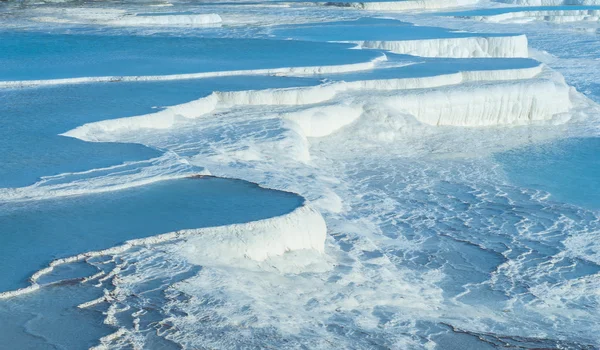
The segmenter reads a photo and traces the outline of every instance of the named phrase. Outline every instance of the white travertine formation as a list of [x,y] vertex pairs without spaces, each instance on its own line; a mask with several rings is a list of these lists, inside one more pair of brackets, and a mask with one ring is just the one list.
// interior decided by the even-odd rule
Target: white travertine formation
[[[186,240],[186,253],[190,259],[194,260],[194,252],[205,254],[210,254],[212,259],[218,263],[226,263],[228,259],[249,259],[257,261],[262,261],[270,257],[278,256],[290,251],[310,249],[322,253],[324,249],[324,244],[327,231],[326,224],[320,213],[305,203],[290,213],[275,217],[246,223],[196,229],[183,230],[144,238],[131,240],[122,245],[103,250],[84,253],[71,257],[54,260],[45,268],[38,271],[30,277],[31,285],[17,290],[0,293],[0,300],[36,291],[41,287],[37,282],[43,276],[51,272],[58,266],[85,260],[92,257],[118,254],[136,246],[157,244],[179,240]],[[100,301],[96,300],[80,305],[80,307],[87,307]]]
[[476,58],[493,57],[502,58],[519,57],[524,58],[528,57],[528,42],[525,35],[515,35],[513,36],[492,36],[488,37],[482,36],[428,39],[412,40],[390,41],[355,41],[354,43],[364,48],[388,50],[395,53],[426,57]]

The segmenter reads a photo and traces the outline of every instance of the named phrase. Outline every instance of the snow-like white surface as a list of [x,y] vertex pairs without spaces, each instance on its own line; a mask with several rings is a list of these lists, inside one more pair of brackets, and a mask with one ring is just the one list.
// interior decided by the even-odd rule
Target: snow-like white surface
[[[166,148],[172,141],[186,139],[180,149],[199,152],[190,161],[224,176],[255,178],[280,188],[303,191],[318,200],[310,200],[332,223],[323,255],[312,255],[317,250],[299,250],[257,262],[246,260],[239,262],[225,254],[225,263],[207,253],[201,237],[189,247],[191,239],[159,247],[119,253],[117,260],[124,259],[126,265],[137,267],[117,272],[119,278],[107,291],[106,297],[89,303],[108,302],[106,322],[116,327],[127,327],[124,331],[115,334],[115,340],[105,339],[107,346],[124,341],[136,342],[135,329],[119,321],[122,305],[132,303],[129,297],[140,282],[172,276],[183,271],[189,262],[203,266],[202,271],[168,287],[169,320],[176,324],[177,331],[169,334],[168,339],[191,348],[214,341],[209,334],[240,323],[250,322],[257,328],[275,329],[286,335],[307,329],[325,338],[331,336],[313,323],[350,313],[361,324],[348,326],[375,332],[379,329],[378,317],[372,313],[374,309],[398,310],[408,320],[424,315],[436,319],[459,310],[470,320],[487,319],[491,312],[486,308],[460,306],[456,309],[445,306],[441,284],[446,276],[439,270],[413,273],[389,252],[404,254],[420,247],[405,238],[395,221],[401,220],[403,225],[412,225],[404,216],[416,217],[416,225],[424,225],[426,230],[440,220],[445,223],[455,219],[458,212],[472,196],[478,202],[467,210],[478,213],[483,208],[506,205],[504,188],[477,187],[460,188],[456,193],[461,199],[437,191],[448,182],[438,186],[427,161],[408,167],[391,154],[402,154],[403,147],[435,147],[439,150],[445,146],[428,139],[420,143],[418,139],[425,136],[410,128],[418,126],[403,121],[395,106],[384,106],[389,101],[396,101],[397,90],[370,90],[360,81],[361,89],[340,91],[330,99],[304,106],[295,104],[291,98],[280,98],[283,104],[275,105],[270,98],[257,99],[255,105],[225,105],[215,113],[154,132],[134,132],[129,137],[115,133],[121,140],[142,142]],[[324,133],[356,115],[353,110],[358,105],[362,110],[359,119],[305,145],[300,138],[293,139],[293,134]],[[440,128],[439,136],[453,144],[472,141],[454,128]],[[276,127],[271,122],[275,116],[295,120],[279,126],[292,131],[275,138],[261,139]],[[307,148],[312,161],[308,164],[280,145],[290,143]],[[510,89],[501,84],[526,84],[529,78],[516,81],[492,82],[490,102],[496,104],[491,96]],[[470,172],[471,168],[447,169],[445,161],[439,168],[453,180],[458,176],[479,176]],[[204,137],[221,131],[236,134],[222,143],[202,143]],[[439,211],[434,218],[422,217],[424,200],[431,200]],[[407,190],[393,182],[393,187],[375,187],[381,178],[402,178]],[[324,121],[322,125],[300,125],[287,110],[299,112],[298,117]],[[228,316],[226,323],[198,322],[208,314],[212,318]],[[227,334],[226,341],[243,343],[249,340],[234,333]],[[538,134],[526,132],[518,140],[526,144]],[[368,220],[356,214],[363,211],[380,214]],[[544,72],[533,81],[553,80],[552,74]],[[477,219],[488,224],[490,213],[485,210]],[[488,133],[503,139],[502,128],[496,128]],[[256,124],[257,135],[243,128],[249,124]],[[216,300],[217,305],[201,306],[202,300]],[[382,148],[370,149],[374,140],[383,143]],[[179,303],[178,292],[192,300]],[[202,339],[195,336],[200,328],[208,335]],[[483,229],[497,231],[503,222]],[[507,317],[503,311],[493,311],[494,317]],[[471,84],[463,82],[451,87],[460,89]],[[468,227],[469,222],[460,221],[458,228]],[[245,92],[240,101],[253,100]],[[360,182],[365,173],[369,176],[367,184]],[[453,232],[442,224],[441,233]],[[344,347],[352,342],[343,335]],[[435,92],[441,88],[431,88],[418,90]],[[500,198],[497,202],[487,202],[496,195]],[[157,255],[163,264],[156,268]],[[413,187],[418,187],[418,194],[412,195]],[[177,317],[179,311],[191,316]],[[479,230],[474,229],[472,234],[478,238]],[[228,101],[235,99],[235,94],[229,94]],[[382,334],[387,338],[395,329]],[[207,152],[207,144],[215,147]],[[474,72],[472,79],[482,74]],[[514,215],[524,215],[516,209]],[[290,311],[294,321],[289,323]],[[346,180],[355,177],[357,182]]]
[[[190,262],[205,266],[222,263],[226,264],[246,258],[256,261],[263,261],[269,258],[280,256],[287,252],[302,250],[313,250],[323,254],[327,230],[325,222],[320,213],[306,204],[289,214],[259,221],[243,224],[226,226],[197,231],[187,242],[181,252]],[[205,247],[211,247],[208,251]]]
[[[159,333],[185,348],[269,347],[348,348],[435,348],[449,343],[437,339],[438,334],[453,337],[447,327],[431,330],[439,320],[460,331],[481,332],[486,341],[496,334],[517,343],[519,335],[541,347],[552,347],[554,336],[566,338],[581,334],[585,345],[598,327],[597,299],[595,274],[552,282],[576,271],[584,261],[598,262],[597,246],[589,245],[598,229],[596,213],[547,200],[550,194],[509,184],[489,153],[548,140],[570,133],[569,117],[580,122],[594,111],[591,103],[567,85],[560,76],[542,65],[518,69],[518,60],[505,59],[499,64],[512,69],[477,69],[484,60],[467,60],[468,70],[453,72],[421,66],[438,74],[394,77],[393,69],[381,74],[385,65],[373,66],[377,71],[327,78],[320,86],[221,92],[150,114],[86,124],[63,134],[88,141],[135,142],[165,151],[168,155],[139,178],[115,177],[104,183],[108,187],[140,181],[185,173],[192,166],[203,167],[216,176],[241,178],[274,188],[296,192],[309,199],[313,209],[305,207],[281,217],[248,224],[177,232],[100,252],[117,265],[111,272],[100,272],[85,279],[105,289],[105,296],[79,305],[83,308],[106,302],[105,322],[118,331],[99,340],[101,347],[148,347],[152,340],[144,336]],[[457,43],[455,49],[439,44],[424,48],[421,54],[487,57],[488,53],[525,56],[524,41],[501,47],[506,44]],[[49,191],[47,185],[12,192],[15,198],[32,198],[101,189],[104,182],[75,174],[75,179]],[[460,126],[520,125],[528,127],[464,128]],[[59,265],[53,265],[33,276],[34,281]],[[422,60],[447,65],[451,60]],[[84,255],[57,264],[88,259]],[[202,265],[200,271],[190,271],[190,264]],[[158,312],[144,318],[149,307]],[[41,287],[37,283],[18,293]],[[313,67],[304,74],[320,72]],[[351,12],[320,8],[324,11]]]
[[31,285],[17,290],[0,293],[0,299],[9,298],[38,290],[41,286],[37,283],[41,277],[50,273],[59,266],[84,260],[94,257],[112,255],[124,252],[136,246],[145,246],[183,240],[181,253],[191,262],[205,265],[234,264],[247,259],[261,261],[293,251],[302,250],[312,250],[323,253],[327,228],[324,220],[320,213],[312,208],[308,203],[304,204],[288,214],[267,219],[246,223],[196,229],[184,230],[128,241],[122,245],[103,250],[84,253],[75,256],[53,260],[46,268],[38,271],[30,277]]
[[399,0],[401,1],[357,2],[329,2],[325,4],[330,6],[351,7],[359,9],[377,11],[397,11],[420,10],[430,10],[450,8],[464,6],[473,5],[479,2],[479,0]]
[[[550,118],[553,114],[563,112],[569,107],[568,89],[562,80],[548,78],[532,79],[543,71],[542,65],[520,69],[470,71],[424,77],[344,82],[334,82],[311,87],[223,92],[217,92],[195,101],[167,108],[152,114],[108,120],[83,125],[67,132],[62,135],[89,141],[116,141],[115,135],[140,129],[165,129],[174,125],[178,118],[200,118],[216,110],[238,106],[309,106],[308,109],[286,114],[285,118],[295,121],[301,126],[308,137],[315,137],[327,135],[358,118],[361,107],[344,105],[311,108],[310,105],[331,101],[343,93],[359,93],[366,91],[413,115],[418,119],[429,124],[461,125],[470,126],[503,124]],[[547,110],[539,102],[547,100],[553,102]],[[461,87],[462,83],[487,82],[486,84],[472,84]],[[518,80],[511,84],[498,83],[510,80]],[[413,93],[407,93],[411,90],[420,90]]]
[[482,126],[529,123],[533,121],[550,119],[557,114],[567,112],[571,105],[569,95],[569,88],[564,82],[541,79],[537,80],[500,83],[470,84],[436,90],[426,90],[388,97],[385,103],[390,106],[415,116],[417,120],[431,125]]
[[494,36],[488,37],[482,36],[432,39],[393,41],[355,41],[354,43],[364,48],[387,50],[396,53],[427,57],[477,58],[478,57],[528,57],[528,45],[526,35],[516,35],[514,36]]
[[287,119],[297,124],[305,136],[310,137],[323,137],[331,134],[343,127],[350,124],[359,118],[363,111],[361,107],[350,104],[330,104],[332,105],[318,106],[305,109],[295,112],[291,112],[283,115],[283,118]]
[[[377,86],[384,93],[372,94],[381,104],[399,112],[409,114],[421,122],[431,125],[478,126],[521,124],[541,120],[548,120],[557,114],[567,112],[571,106],[568,86],[559,78],[546,77],[537,79],[497,82],[474,79],[470,80],[462,77],[461,83],[418,89],[387,90],[384,85]],[[321,106],[286,115],[285,117],[298,123],[307,137],[319,137],[328,135],[357,120],[369,104],[360,103],[346,106],[338,102],[329,106]],[[459,77],[447,76],[448,80]],[[462,83],[476,80],[477,83]]]

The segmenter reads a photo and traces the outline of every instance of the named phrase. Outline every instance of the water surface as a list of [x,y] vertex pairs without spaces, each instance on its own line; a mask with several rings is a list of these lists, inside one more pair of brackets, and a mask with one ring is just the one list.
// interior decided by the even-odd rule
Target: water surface
[[3,258],[0,262],[0,290],[4,291],[26,286],[28,277],[54,259],[75,255],[79,253],[109,248],[130,239],[146,237],[178,230],[240,223],[258,220],[288,213],[303,203],[302,197],[289,193],[264,189],[253,184],[241,181],[214,178],[186,179],[163,181],[144,186],[118,191],[90,195],[59,198],[48,200],[0,204],[0,254]]

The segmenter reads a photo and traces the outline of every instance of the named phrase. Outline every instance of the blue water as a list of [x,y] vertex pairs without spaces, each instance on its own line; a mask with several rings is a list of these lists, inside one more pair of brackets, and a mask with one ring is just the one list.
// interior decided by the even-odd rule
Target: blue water
[[142,75],[158,75],[237,70],[358,63],[370,60],[380,55],[375,52],[354,50],[348,51],[349,44],[341,44],[251,39],[225,39],[191,38],[160,36],[124,36],[69,34],[52,34],[33,32],[0,32],[0,81],[45,79],[125,75],[131,76]]
[[600,6],[581,6],[567,5],[565,6],[534,6],[512,7],[483,8],[474,10],[460,11],[446,12],[436,13],[436,15],[445,16],[458,16],[462,17],[477,16],[491,16],[514,12],[537,11],[566,11],[589,10],[600,10]]
[[112,143],[90,143],[58,135],[78,126],[95,121],[145,114],[157,111],[153,106],[168,106],[187,102],[207,95],[216,90],[224,91],[243,90],[253,87],[270,88],[292,86],[313,85],[318,83],[317,79],[270,77],[229,77],[231,78],[176,81],[166,82],[113,83],[86,84],[24,89],[10,89],[0,90],[0,117],[5,121],[0,130],[0,146],[3,150],[0,154],[0,187],[19,187],[32,184],[42,176],[54,175],[59,173],[81,171],[114,165],[127,161],[141,160],[159,156],[161,152],[140,145]]
[[37,350],[70,349],[85,349],[97,345],[100,338],[115,331],[113,327],[103,324],[103,318],[101,310],[87,309],[80,309],[76,306],[89,300],[90,297],[99,297],[103,294],[101,290],[87,286],[75,285],[67,285],[48,288],[41,293],[33,293],[9,300],[0,300],[0,342],[12,349],[33,349]]
[[329,74],[324,76],[328,78],[349,81],[384,79],[428,77],[449,74],[466,71],[479,71],[508,69],[531,68],[539,66],[539,62],[532,59],[522,58],[500,59],[496,58],[476,59],[432,58],[425,58],[419,57],[417,62],[414,56],[386,53],[389,63],[404,63],[409,65],[397,67],[373,70],[339,74]]
[[83,252],[108,248],[130,239],[150,236],[182,229],[215,226],[252,221],[289,213],[303,202],[302,198],[291,193],[267,190],[246,182],[214,178],[188,179],[165,181],[115,192],[31,202],[11,203],[0,204],[0,255],[2,259],[0,263],[0,290],[4,291],[27,285],[27,278],[55,258],[66,257]]
[[[397,40],[422,40],[440,38],[453,38],[474,37],[473,33],[455,31],[448,29],[438,27],[420,26],[415,26],[409,23],[387,19],[364,18],[354,21],[345,21],[331,22],[320,24],[309,24],[275,28],[270,32],[281,38],[291,38],[303,40],[328,41],[351,41],[374,40],[386,40],[390,41]],[[488,33],[483,34],[479,33],[478,35],[493,36],[504,36],[508,34]]]
[[[62,266],[40,279],[41,283],[108,270],[119,262],[127,262],[118,279],[132,291],[112,305],[124,307],[117,317],[120,326],[132,328],[134,310],[144,310],[138,335],[153,349],[178,348],[162,337],[180,330],[186,348],[320,348],[405,348],[430,346],[432,340],[441,349],[544,348],[597,348],[598,301],[594,288],[600,269],[596,244],[600,198],[599,138],[568,139],[502,152],[490,159],[445,157],[444,145],[471,150],[470,138],[482,136],[472,129],[461,134],[453,128],[424,132],[425,142],[410,134],[413,126],[402,124],[404,116],[378,105],[370,92],[343,91],[337,101],[359,105],[367,94],[364,118],[328,138],[310,139],[311,160],[306,163],[290,159],[305,140],[279,114],[320,105],[225,107],[202,118],[183,121],[171,129],[141,132],[140,139],[161,145],[192,162],[212,164],[219,171],[252,176],[320,198],[322,188],[337,193],[348,211],[327,212],[329,195],[315,204],[324,213],[329,231],[324,255],[316,258],[316,267],[303,265],[306,252],[295,252],[250,266],[194,265],[161,246],[133,248],[109,261],[107,256]],[[89,143],[57,135],[88,122],[151,113],[161,107],[191,101],[216,91],[229,91],[317,85],[324,78],[345,81],[430,76],[460,71],[533,67],[539,64],[531,59],[437,59],[388,54],[391,63],[418,63],[410,66],[298,78],[266,76],[135,83],[96,83],[37,88],[0,90],[0,187],[22,187],[45,175],[85,170],[155,157],[166,151],[133,144]],[[110,75],[138,75],[352,63],[365,61],[381,55],[378,51],[346,50],[352,45],[320,43],[324,40],[401,40],[474,35],[385,19],[363,19],[352,21],[276,27],[270,40],[201,38],[203,31],[190,31],[191,37],[60,34],[21,32],[0,34],[0,80]],[[119,191],[41,200],[0,203],[0,291],[27,286],[27,277],[53,259],[114,246],[126,240],[178,230],[252,221],[288,213],[304,202],[297,194],[264,189],[247,182],[209,177],[163,181]],[[102,323],[107,302],[83,311],[75,305],[97,298],[116,280],[80,284],[70,279],[28,295],[0,301],[0,343],[15,349],[78,349],[96,345],[100,337],[116,330]],[[435,156],[407,157],[393,147],[405,147],[404,136],[415,138],[411,146],[436,152]],[[396,137],[375,150],[365,132]],[[278,269],[282,261],[301,272],[288,274]],[[549,191],[551,200],[539,200],[534,190]],[[180,328],[171,325],[176,319],[189,321]],[[276,40],[289,37],[316,42]],[[270,157],[283,160],[281,170]],[[508,181],[496,173],[498,163]],[[189,295],[173,292],[183,286]],[[173,249],[187,249],[185,241]]]
[[600,138],[573,138],[512,150],[494,156],[500,163],[511,180],[520,186],[542,190],[550,193],[552,200],[573,204],[595,210],[600,210]]

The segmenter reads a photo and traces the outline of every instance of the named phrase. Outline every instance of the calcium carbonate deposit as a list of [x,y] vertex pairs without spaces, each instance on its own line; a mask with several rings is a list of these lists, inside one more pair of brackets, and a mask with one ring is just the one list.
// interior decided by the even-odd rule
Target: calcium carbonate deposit
[[600,9],[595,1],[542,1],[412,0],[345,2],[301,1],[47,1],[11,0],[0,3],[0,211],[0,343],[11,349],[591,349],[600,348],[600,163],[598,159],[600,100]]

